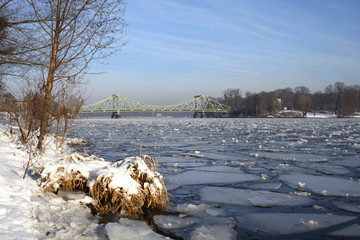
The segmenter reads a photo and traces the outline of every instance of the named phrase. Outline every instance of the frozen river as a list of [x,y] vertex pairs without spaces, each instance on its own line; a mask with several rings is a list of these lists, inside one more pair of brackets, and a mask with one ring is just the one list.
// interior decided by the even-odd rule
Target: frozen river
[[158,171],[163,175],[174,206],[152,218],[152,225],[159,232],[168,236],[188,239],[195,236],[212,236],[216,239],[247,238],[313,238],[320,239],[339,238],[343,236],[356,238],[360,236],[360,223],[359,219],[360,207],[360,119],[139,119],[99,120],[77,120],[70,136],[86,139],[90,143],[85,148],[87,152],[103,158],[108,161],[117,161],[129,156],[138,156],[140,152],[157,158],[159,162]]

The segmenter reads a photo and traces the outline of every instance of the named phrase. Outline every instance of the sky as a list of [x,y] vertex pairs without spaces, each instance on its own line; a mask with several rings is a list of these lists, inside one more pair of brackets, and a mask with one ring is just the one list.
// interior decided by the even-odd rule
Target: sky
[[126,36],[127,44],[118,52],[105,60],[106,65],[94,65],[92,70],[106,73],[88,77],[87,94],[87,103],[93,103],[116,93],[144,103],[162,105],[174,104],[201,94],[213,97],[221,97],[225,89],[240,89],[244,97],[246,91],[253,92],[269,91],[288,87],[307,86],[312,92],[323,91],[325,87],[336,82],[343,82],[347,85],[360,84],[360,0],[181,0],[128,0],[124,18],[127,24]]

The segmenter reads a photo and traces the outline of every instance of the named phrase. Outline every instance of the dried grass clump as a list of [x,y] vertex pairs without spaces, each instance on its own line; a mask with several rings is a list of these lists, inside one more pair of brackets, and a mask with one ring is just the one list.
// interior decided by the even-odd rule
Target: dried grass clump
[[96,157],[97,156],[92,155],[90,156],[85,153],[85,156],[83,156],[77,153],[74,153],[70,155],[65,157],[64,158],[63,162],[74,163],[83,162],[87,162],[95,160],[100,161],[104,161],[104,159]]
[[122,189],[118,188],[114,189],[109,186],[111,179],[102,177],[95,182],[91,189],[89,193],[91,197],[96,201],[94,206],[97,211],[98,212],[104,215],[117,212],[117,211],[121,211],[127,215],[132,215],[138,213],[142,213],[142,207],[144,204],[144,194],[142,194],[140,189],[140,194],[136,195],[135,194],[129,195]]
[[143,208],[154,209],[162,209],[166,207],[169,202],[167,190],[163,181],[163,177],[155,170],[158,163],[156,159],[149,156],[144,156],[133,158],[127,158],[122,161],[112,164],[106,162],[93,156],[82,156],[78,154],[73,154],[64,158],[62,162],[58,164],[50,164],[42,168],[42,186],[44,191],[57,193],[59,190],[64,191],[84,191],[94,199],[94,207],[99,213],[104,215],[119,211],[126,215],[131,215],[139,213],[143,213]]
[[141,158],[146,164],[151,171],[143,171],[136,165],[133,166],[133,172],[131,176],[135,180],[142,186],[143,193],[145,196],[145,204],[146,208],[155,209],[162,209],[166,207],[169,202],[167,190],[163,181],[163,177],[157,172],[156,173],[156,168],[158,163],[157,159],[146,155],[141,156]]
[[[79,171],[73,172],[73,171],[69,173],[59,177],[55,182],[50,182],[44,187],[44,191],[47,192],[52,192],[56,193],[60,190],[61,191],[84,191],[86,190],[87,180]],[[57,171],[61,172],[65,169],[63,167],[59,167]]]

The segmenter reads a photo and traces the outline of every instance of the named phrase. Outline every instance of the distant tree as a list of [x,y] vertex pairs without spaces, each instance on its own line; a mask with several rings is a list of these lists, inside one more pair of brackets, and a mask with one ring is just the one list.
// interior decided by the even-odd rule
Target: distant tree
[[326,97],[325,93],[321,92],[322,91],[318,91],[311,95],[311,99],[312,105],[311,107],[313,111],[319,111],[326,110],[327,105],[328,103],[326,101]]
[[282,107],[286,107],[288,109],[293,109],[294,107],[294,94],[291,88],[285,88],[283,89],[279,89],[275,91],[277,98],[281,99],[282,105]]
[[242,109],[243,100],[242,98],[240,89],[228,89],[223,92],[224,100],[224,104],[231,106],[234,112],[239,115],[241,113]]
[[334,86],[330,84],[325,89],[325,103],[324,110],[329,111],[331,111],[331,113],[335,113],[336,107],[336,94],[334,88]]
[[352,86],[345,86],[342,98],[341,99],[341,116],[348,116],[352,115],[356,112],[358,111],[358,107],[360,103],[360,86],[356,85]]
[[354,91],[354,100],[356,108],[355,109],[356,112],[360,113],[360,85],[356,85],[352,86],[352,87]]
[[244,113],[246,117],[252,116],[256,116],[260,114],[259,109],[260,111],[260,102],[259,95],[254,93],[248,92],[246,92],[244,101],[245,103]]
[[275,92],[268,92],[262,91],[264,92],[259,93],[260,103],[261,101],[259,108],[261,114],[274,114],[276,107],[277,103],[276,99],[277,99]]
[[301,96],[307,96],[311,94],[310,89],[304,86],[299,86],[294,88],[294,109],[297,110],[301,110],[302,106],[300,104],[300,100]]
[[300,95],[299,100],[300,109],[302,112],[303,117],[305,117],[311,105],[311,99],[310,95]]

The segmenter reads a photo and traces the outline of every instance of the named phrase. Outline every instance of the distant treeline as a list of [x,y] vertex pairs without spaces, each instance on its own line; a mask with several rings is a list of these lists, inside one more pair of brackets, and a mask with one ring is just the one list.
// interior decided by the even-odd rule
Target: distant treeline
[[313,93],[312,94],[308,87],[300,86],[293,88],[295,89],[289,88],[280,89],[269,92],[264,91],[257,93],[245,92],[245,96],[242,96],[242,93],[240,89],[228,89],[223,92],[223,97],[216,99],[221,103],[231,106],[233,108],[232,115],[238,117],[257,117],[276,114],[278,112],[282,110],[290,110],[301,111],[304,116],[308,112],[321,112],[323,111],[336,114],[340,117],[350,116],[356,112],[360,112],[360,85],[347,86],[344,82],[337,82],[333,85],[328,85],[324,90]]

